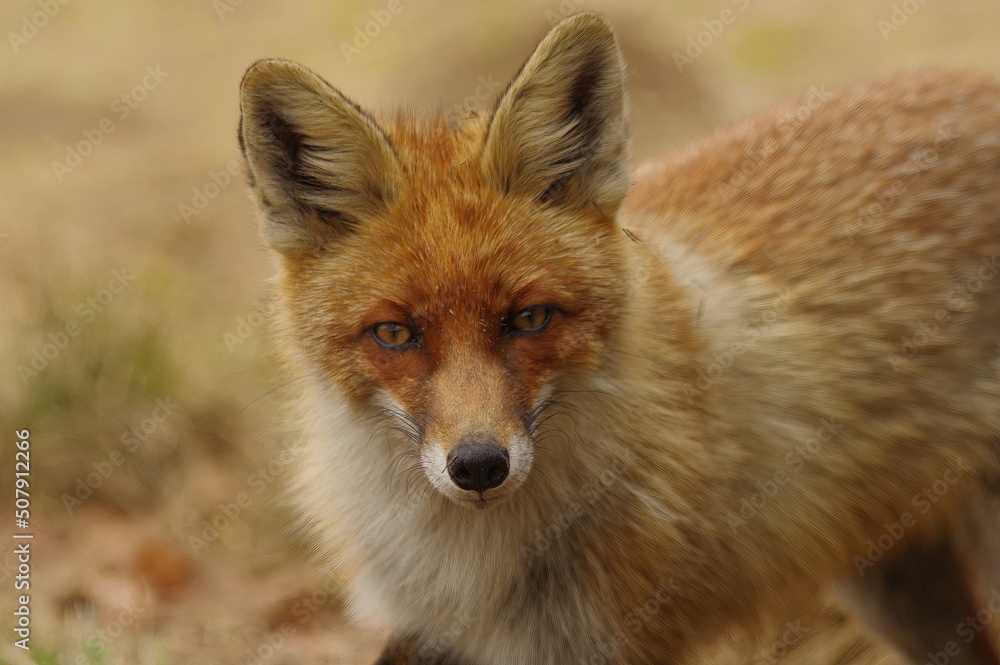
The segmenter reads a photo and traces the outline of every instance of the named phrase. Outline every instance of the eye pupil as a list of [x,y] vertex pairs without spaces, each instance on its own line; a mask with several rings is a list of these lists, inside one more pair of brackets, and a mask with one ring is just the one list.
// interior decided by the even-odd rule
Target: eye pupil
[[551,312],[551,308],[547,307],[539,306],[523,310],[514,317],[511,322],[511,328],[516,331],[527,332],[533,332],[541,330],[548,322]]
[[408,344],[414,337],[413,332],[407,326],[394,322],[384,322],[375,326],[372,330],[373,336],[379,344],[385,347],[396,348]]

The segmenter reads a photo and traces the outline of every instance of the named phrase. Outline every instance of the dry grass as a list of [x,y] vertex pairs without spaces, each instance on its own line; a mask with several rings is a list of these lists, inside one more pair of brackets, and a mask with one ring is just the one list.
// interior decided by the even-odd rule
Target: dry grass
[[[999,5],[989,0],[925,4],[884,40],[877,21],[891,20],[894,3],[868,0],[675,2],[579,0],[454,4],[438,0],[401,0],[403,10],[349,62],[340,47],[387,2],[266,3],[208,0],[155,3],[69,2],[15,50],[10,40],[49,0],[4,3],[0,21],[8,33],[0,81],[4,217],[0,221],[0,353],[6,362],[0,381],[0,416],[8,443],[14,429],[31,428],[34,548],[32,589],[34,663],[258,663],[367,663],[377,651],[379,636],[345,626],[336,579],[322,585],[281,526],[287,519],[277,500],[284,480],[273,390],[280,382],[266,361],[266,335],[255,314],[265,301],[266,254],[260,250],[240,178],[218,176],[235,159],[236,87],[243,69],[255,58],[280,55],[306,63],[362,103],[460,104],[484,82],[504,83],[559,11],[596,8],[616,23],[631,66],[637,158],[655,157],[729,119],[808,88],[924,64],[997,68]],[[783,659],[819,663],[874,662],[884,658],[836,616],[826,615]],[[14,599],[9,537],[0,538],[0,660],[30,662],[7,631]],[[680,73],[672,58],[725,9],[736,18]],[[101,139],[70,173],[53,169],[87,133]],[[2,446],[2,487],[13,477],[12,446]],[[148,90],[137,92],[126,115],[121,99],[146,79]],[[228,507],[244,492],[249,500],[237,515]],[[205,207],[186,221],[181,205]],[[725,660],[749,657],[730,647]],[[156,70],[168,74],[153,85]]]

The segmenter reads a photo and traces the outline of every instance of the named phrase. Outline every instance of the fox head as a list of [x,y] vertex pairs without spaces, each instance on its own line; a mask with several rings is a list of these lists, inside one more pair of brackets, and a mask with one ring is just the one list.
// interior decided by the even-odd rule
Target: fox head
[[240,140],[261,218],[263,239],[282,256],[286,335],[311,374],[338,392],[353,407],[394,418],[435,489],[461,505],[483,509],[509,497],[528,477],[545,408],[564,390],[602,362],[625,295],[623,241],[613,219],[628,189],[626,112],[623,59],[609,25],[594,15],[580,14],[561,22],[548,34],[488,112],[419,121],[403,113],[377,120],[306,68],[283,60],[263,60],[250,67],[242,81]]

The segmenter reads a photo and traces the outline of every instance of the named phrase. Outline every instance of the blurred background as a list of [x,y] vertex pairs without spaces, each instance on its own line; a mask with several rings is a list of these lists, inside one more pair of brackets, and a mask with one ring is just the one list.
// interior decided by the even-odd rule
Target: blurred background
[[[238,0],[136,1],[6,0],[0,8],[0,187],[4,212],[0,217],[0,389],[0,663],[372,663],[383,636],[350,626],[343,619],[339,580],[311,573],[304,546],[286,535],[281,498],[287,475],[276,392],[282,379],[268,360],[267,333],[269,255],[260,247],[243,181],[236,139],[238,82],[248,64],[263,56],[301,61],[366,107],[464,105],[492,99],[554,22],[577,11],[602,11],[617,28],[629,65],[636,159],[666,155],[686,141],[779,100],[845,82],[925,65],[1000,70],[1000,3],[990,0],[951,3],[922,0],[570,0],[449,3],[442,0],[348,0],[284,3]],[[722,650],[718,656],[745,662],[891,662],[831,608],[815,614],[779,628],[770,644]],[[31,430],[31,651],[14,648],[17,562],[13,554],[14,432]]]

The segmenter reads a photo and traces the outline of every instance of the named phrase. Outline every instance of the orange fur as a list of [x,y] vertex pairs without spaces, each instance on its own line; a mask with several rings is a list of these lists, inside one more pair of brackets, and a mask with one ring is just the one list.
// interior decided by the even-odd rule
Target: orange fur
[[[751,631],[835,583],[893,626],[881,631],[903,654],[919,659],[923,626],[949,626],[950,609],[915,609],[902,632],[898,598],[925,598],[907,575],[925,561],[947,561],[946,578],[971,585],[952,594],[959,609],[987,602],[997,554],[990,538],[953,538],[995,493],[1000,417],[1000,83],[972,74],[915,73],[839,90],[779,107],[711,136],[664,162],[639,169],[626,199],[627,141],[623,63],[611,30],[600,18],[582,13],[556,26],[498,101],[491,115],[422,120],[403,115],[374,120],[313,74],[293,63],[263,60],[249,70],[242,86],[242,141],[266,239],[281,255],[279,336],[292,373],[299,381],[297,417],[303,431],[297,499],[331,562],[352,567],[352,604],[359,617],[386,623],[395,635],[381,662],[486,665],[682,663],[736,627]],[[510,475],[501,485],[478,493],[456,488],[448,477],[459,444],[494,440],[510,455]],[[369,332],[382,321],[409,327],[418,341],[406,349],[383,348]],[[537,333],[509,334],[510,317],[536,305],[551,308],[551,321]],[[996,662],[995,647],[983,636],[964,662]],[[890,595],[872,579],[898,581]],[[888,531],[892,545],[869,555]],[[993,529],[986,516],[971,531]]]

